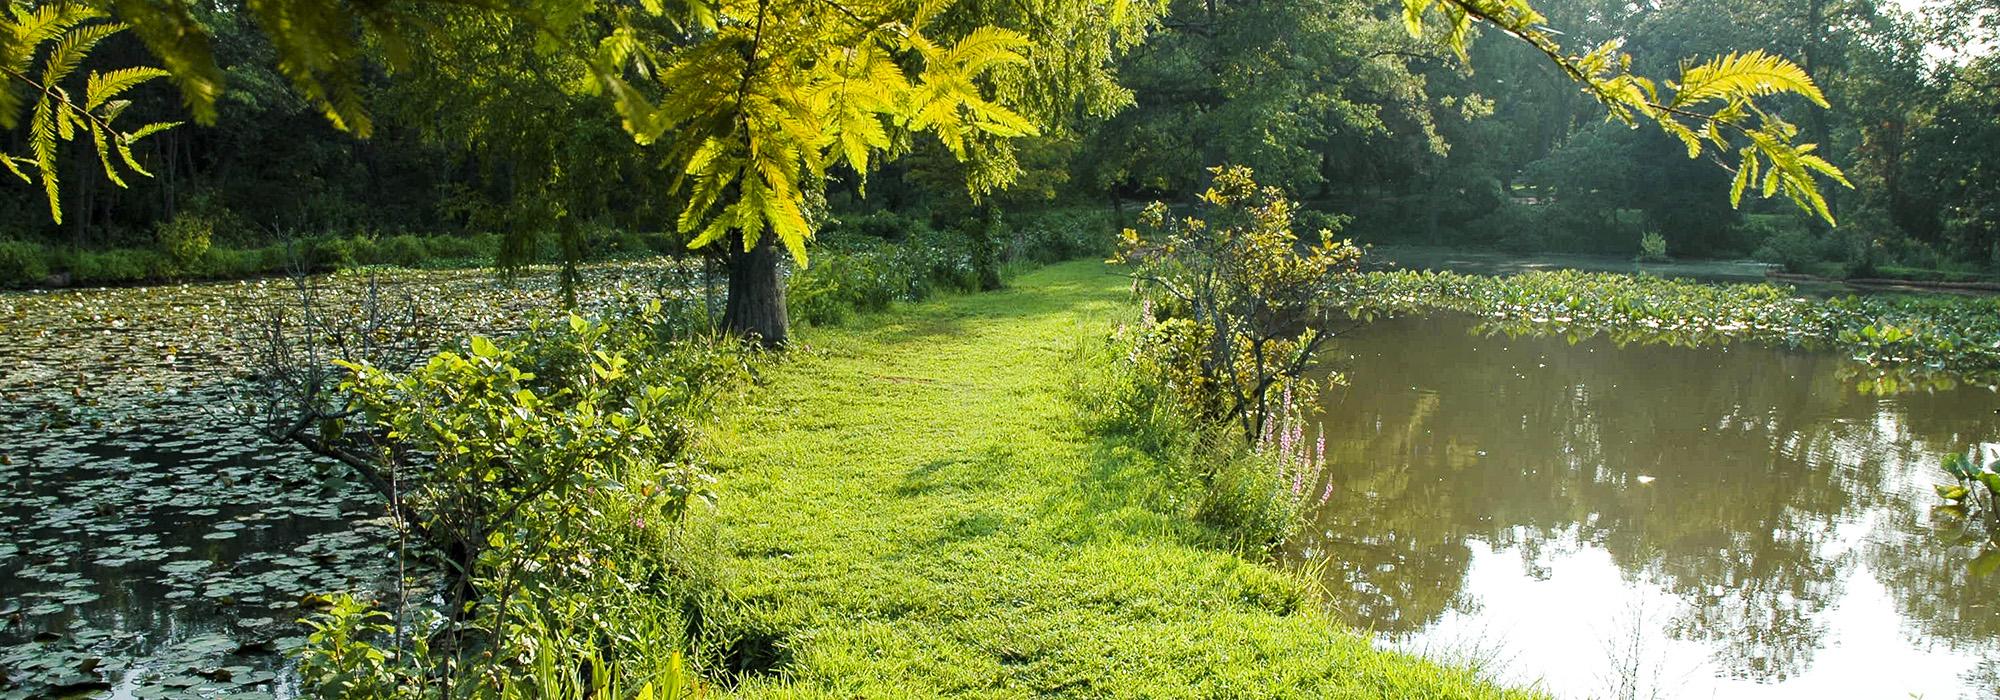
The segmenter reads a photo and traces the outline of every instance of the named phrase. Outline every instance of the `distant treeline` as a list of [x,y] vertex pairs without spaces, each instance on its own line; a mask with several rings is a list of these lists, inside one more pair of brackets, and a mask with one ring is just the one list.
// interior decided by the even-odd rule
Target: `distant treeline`
[[[990,214],[1089,204],[1135,215],[1124,203],[1196,194],[1213,164],[1244,163],[1306,204],[1301,222],[1372,241],[1633,255],[1648,232],[1658,232],[1673,257],[1757,257],[1799,272],[1863,276],[1925,271],[1975,275],[2000,266],[2000,59],[1993,55],[1995,0],[1956,0],[1915,16],[1884,0],[1675,0],[1640,4],[1553,0],[1535,3],[1576,47],[1622,38],[1645,74],[1660,75],[1681,59],[1763,48],[1797,61],[1824,88],[1833,109],[1780,108],[1855,184],[1831,193],[1840,225],[1829,230],[1781,202],[1746,198],[1741,211],[1729,206],[1730,171],[1652,130],[1626,129],[1527,46],[1490,35],[1474,43],[1469,65],[1435,43],[1410,39],[1390,6],[1373,0],[1178,0],[1145,45],[1118,59],[1119,82],[1133,98],[1127,107],[1043,130],[1018,151],[1024,173],[1013,189],[975,204],[965,192],[965,168],[931,140],[903,144],[908,154],[865,178],[837,169],[818,200],[820,215],[839,219],[887,209],[940,230],[975,230]],[[634,147],[606,98],[547,86],[575,67],[522,51],[490,55],[480,46],[427,47],[412,69],[376,78],[366,99],[376,121],[366,141],[337,130],[278,73],[271,46],[225,3],[196,3],[230,79],[214,128],[185,124],[142,141],[137,156],[152,174],[113,187],[86,147],[62,151],[65,222],[53,224],[37,187],[0,187],[0,283],[101,282],[256,274],[289,265],[424,264],[471,258],[522,261],[683,248],[674,228],[680,205],[654,152]],[[177,94],[163,82],[135,93],[131,122],[185,120]],[[89,61],[120,67],[150,60],[134,39],[120,34],[101,45]],[[22,134],[0,135],[16,151]]]

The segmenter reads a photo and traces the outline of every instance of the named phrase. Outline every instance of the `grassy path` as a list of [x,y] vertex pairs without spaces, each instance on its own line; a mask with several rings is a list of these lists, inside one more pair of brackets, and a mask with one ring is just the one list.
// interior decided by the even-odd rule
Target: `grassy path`
[[800,335],[808,349],[779,367],[722,432],[722,521],[732,549],[726,588],[739,605],[720,624],[743,635],[738,662],[755,673],[735,692],[746,697],[1318,697],[1371,698],[1491,697],[1503,694],[1460,673],[1381,651],[1303,607],[1291,581],[1205,543],[1209,538],[1173,507],[1145,457],[1082,434],[1063,398],[1078,334],[1106,332],[1121,306],[1125,281],[1094,263],[1071,263],[1030,273],[1005,292],[948,298]]

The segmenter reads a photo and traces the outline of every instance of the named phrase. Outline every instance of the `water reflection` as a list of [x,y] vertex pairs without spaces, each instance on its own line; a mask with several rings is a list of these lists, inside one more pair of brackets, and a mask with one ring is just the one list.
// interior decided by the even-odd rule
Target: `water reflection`
[[1841,358],[1742,346],[1699,350],[1477,335],[1468,319],[1445,317],[1383,321],[1348,336],[1338,350],[1353,384],[1328,394],[1323,407],[1334,496],[1294,555],[1320,559],[1347,619],[1402,645],[1429,648],[1504,637],[1511,673],[1567,696],[1619,694],[1619,659],[1640,648],[1662,672],[1655,685],[1688,696],[1852,696],[1857,689],[1933,697],[1994,696],[2000,644],[1993,578],[1974,581],[1965,564],[1983,543],[1953,541],[1931,510],[1938,454],[2000,435],[1996,396],[1983,388],[1881,397],[1858,393],[1841,379]]

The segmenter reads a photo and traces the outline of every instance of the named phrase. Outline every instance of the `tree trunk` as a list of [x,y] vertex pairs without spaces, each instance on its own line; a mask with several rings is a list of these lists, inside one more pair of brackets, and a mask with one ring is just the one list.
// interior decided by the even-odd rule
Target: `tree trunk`
[[970,223],[970,235],[972,251],[972,260],[977,276],[978,291],[993,291],[1001,288],[1000,265],[995,237],[1000,233],[1000,214],[998,208],[989,200],[984,206],[979,220]]
[[774,233],[765,232],[751,250],[745,251],[739,241],[730,246],[729,257],[728,293],[723,318],[724,328],[731,334],[760,343],[766,347],[781,347],[788,341],[788,321],[784,284],[778,270],[781,253]]

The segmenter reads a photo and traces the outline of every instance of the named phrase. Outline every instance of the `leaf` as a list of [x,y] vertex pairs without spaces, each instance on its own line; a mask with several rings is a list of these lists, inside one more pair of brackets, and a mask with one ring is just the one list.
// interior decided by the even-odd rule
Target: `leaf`
[[1974,473],[1969,459],[1965,454],[1955,453],[1946,455],[1942,461],[1942,468],[1947,472],[1960,479],[1970,479]]
[[470,338],[469,345],[471,351],[474,356],[482,358],[496,358],[500,353],[499,349],[487,338],[475,335]]
[[1954,501],[1964,498],[1969,492],[1964,486],[1958,485],[1946,485],[1940,484],[1934,486],[1934,490],[1943,498]]
[[1742,158],[1732,183],[1730,194],[1730,201],[1732,208],[1739,208],[1742,196],[1751,179],[1755,176],[1757,162],[1756,151],[1751,148],[1744,148],[1741,152]]
[[86,92],[85,108],[94,110],[116,96],[133,87],[151,80],[168,76],[167,72],[161,69],[149,67],[132,67],[100,73],[94,72],[90,75]]
[[1675,98],[1669,106],[1678,107],[1714,99],[1737,101],[1755,97],[1784,93],[1799,94],[1823,109],[1829,107],[1825,97],[1803,68],[1780,56],[1759,49],[1741,53],[1731,53],[1683,70]]

